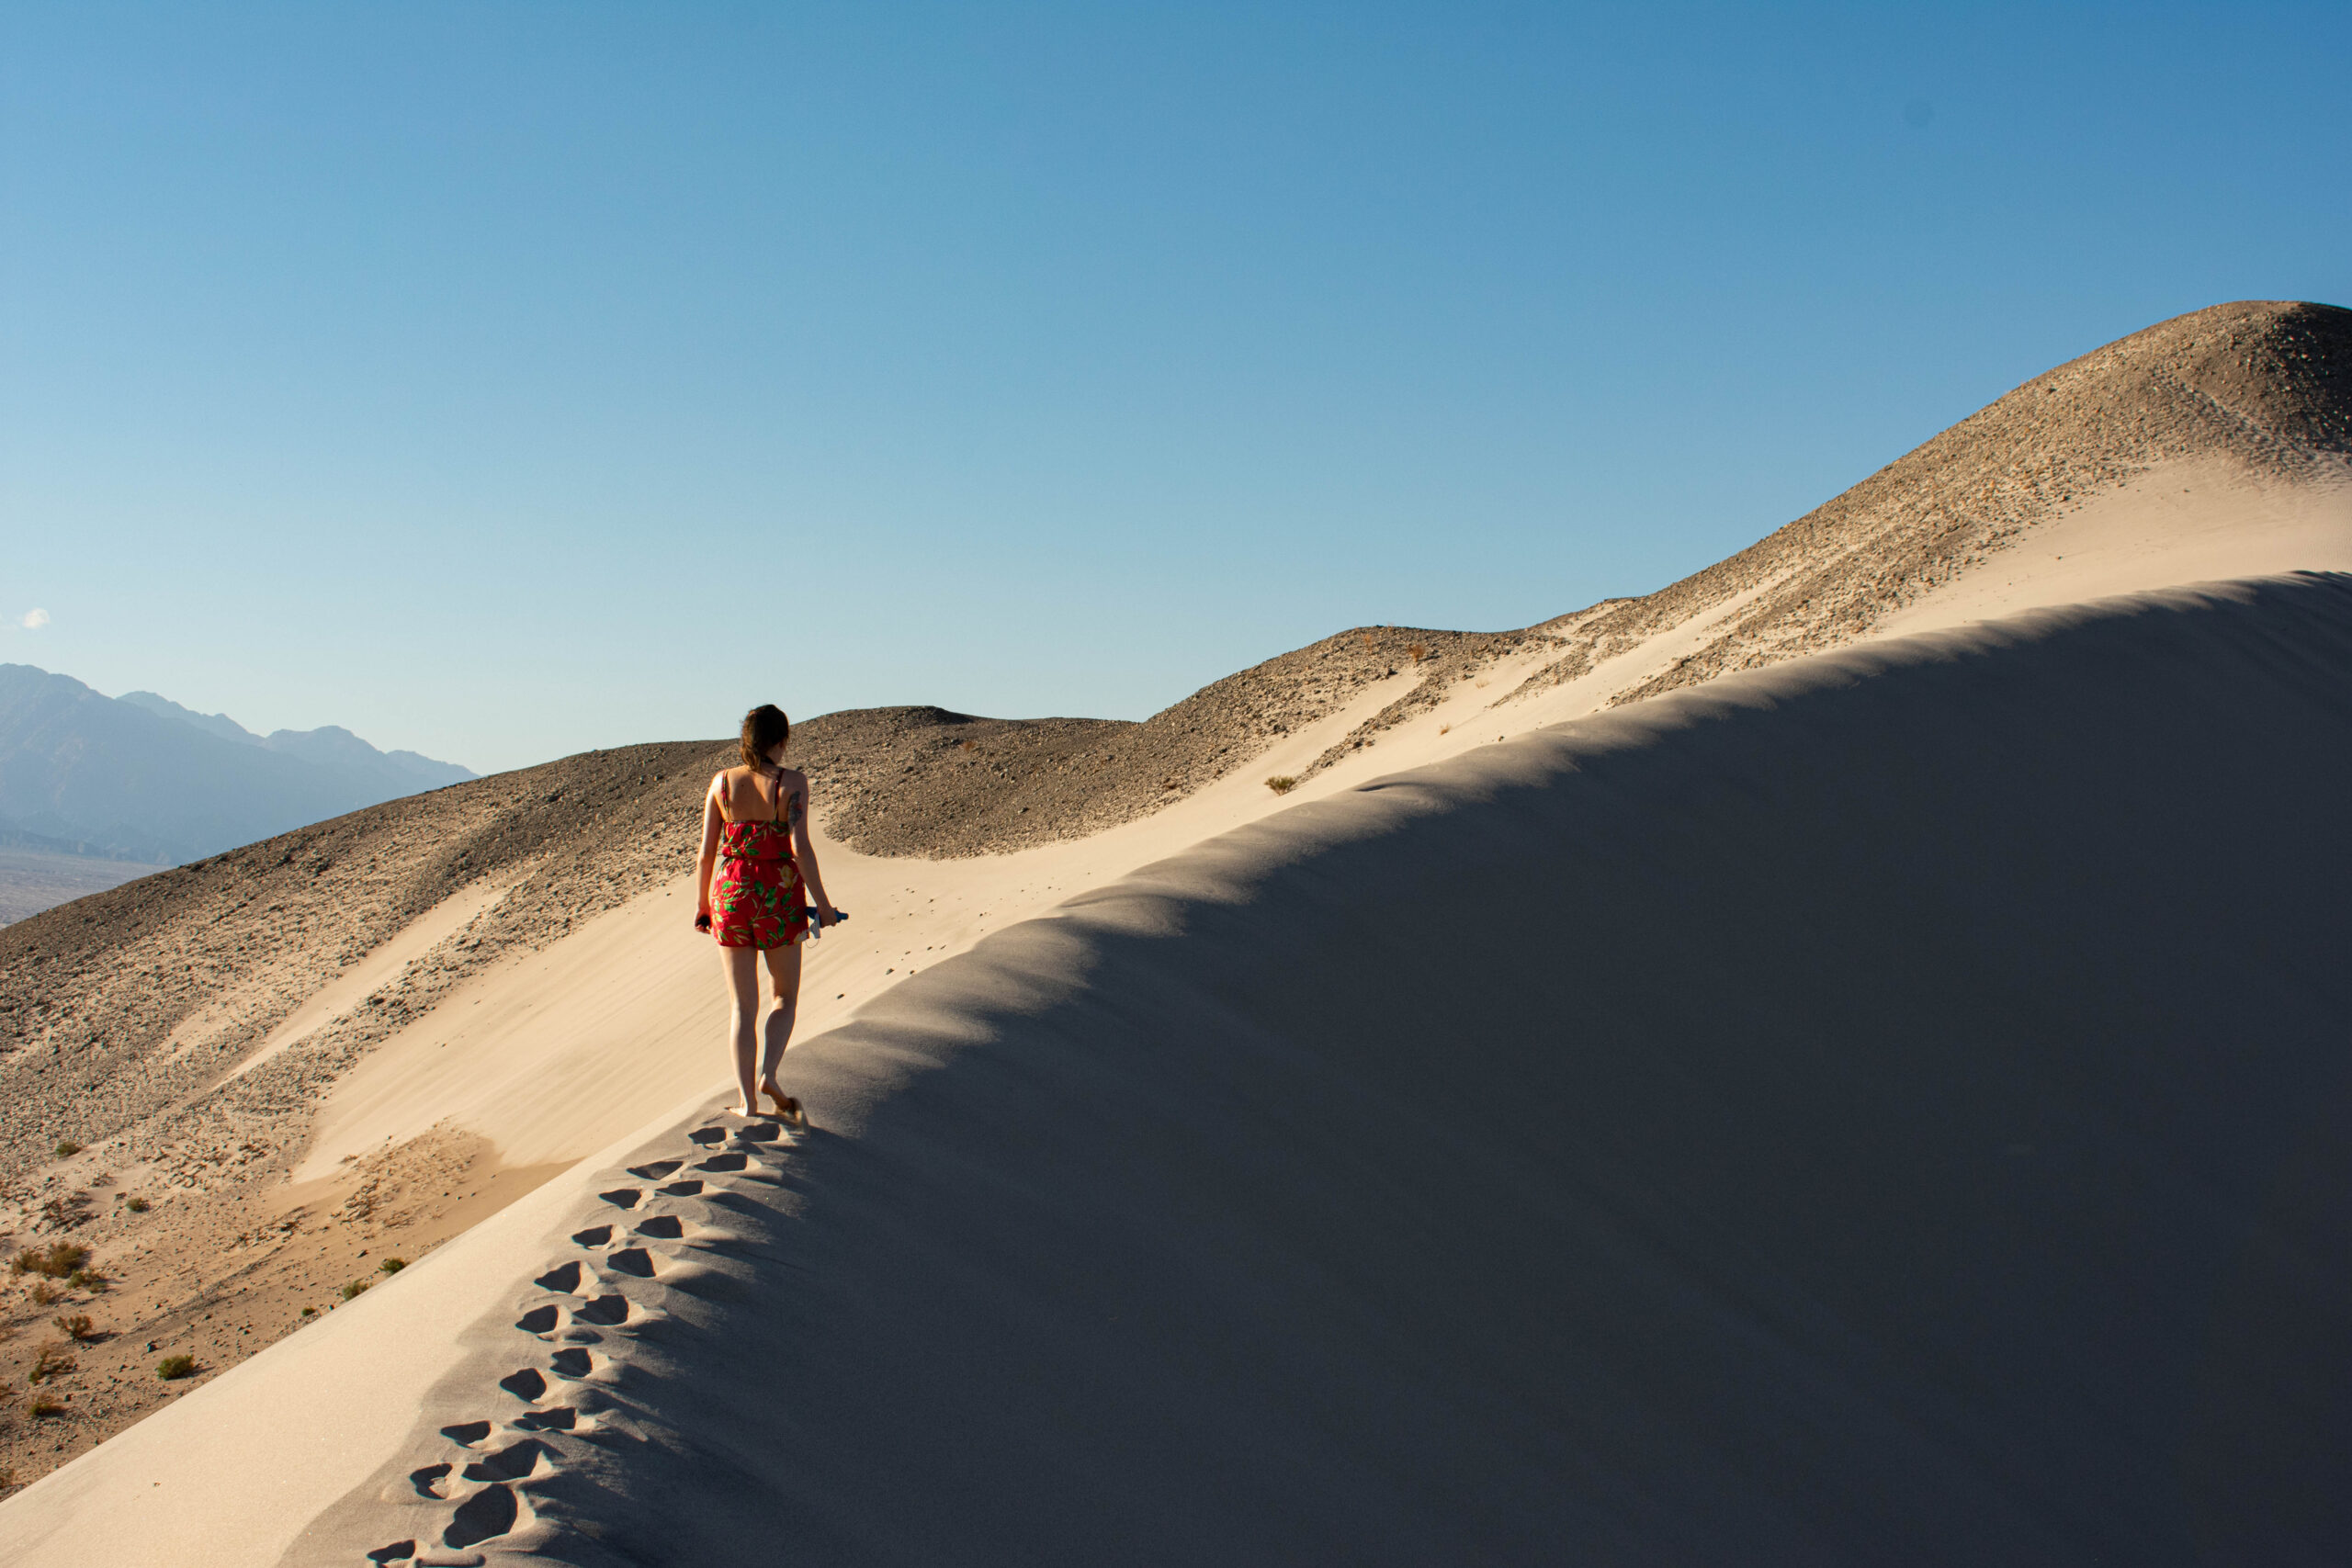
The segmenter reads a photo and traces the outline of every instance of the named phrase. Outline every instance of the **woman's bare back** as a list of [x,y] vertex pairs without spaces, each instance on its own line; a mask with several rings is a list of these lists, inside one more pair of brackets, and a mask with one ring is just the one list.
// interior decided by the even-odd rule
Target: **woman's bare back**
[[745,765],[725,769],[714,777],[711,790],[727,821],[787,821],[787,807],[806,798],[806,778],[797,769],[779,769],[762,777]]

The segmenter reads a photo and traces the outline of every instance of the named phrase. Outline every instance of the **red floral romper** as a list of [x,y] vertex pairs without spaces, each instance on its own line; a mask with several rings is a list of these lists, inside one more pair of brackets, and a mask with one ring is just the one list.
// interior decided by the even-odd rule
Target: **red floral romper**
[[764,950],[797,943],[808,934],[810,919],[802,879],[791,848],[790,825],[799,819],[803,809],[797,796],[786,800],[781,819],[724,823],[711,887],[712,931],[721,946]]

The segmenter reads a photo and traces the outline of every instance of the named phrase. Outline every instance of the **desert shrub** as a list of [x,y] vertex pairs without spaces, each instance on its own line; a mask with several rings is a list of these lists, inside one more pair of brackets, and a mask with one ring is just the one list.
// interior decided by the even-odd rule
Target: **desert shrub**
[[150,1207],[149,1201],[142,1197],[130,1197],[126,1203],[126,1208],[132,1213],[145,1213]]
[[49,1341],[40,1347],[28,1379],[29,1384],[36,1385],[74,1370],[75,1363],[70,1353],[70,1346],[64,1341]]
[[315,1315],[317,1310],[314,1306],[305,1305],[300,1310],[299,1315],[306,1318]]
[[1430,654],[1430,649],[1425,645],[1417,642],[1408,646],[1407,652],[1416,665],[1424,660]]
[[157,1364],[157,1376],[165,1381],[175,1381],[191,1376],[198,1369],[195,1358],[187,1354],[176,1354],[165,1358]]
[[81,1269],[70,1275],[67,1281],[71,1286],[95,1293],[104,1292],[110,1284],[109,1277],[92,1269]]
[[19,1277],[30,1273],[55,1279],[65,1278],[83,1268],[90,1257],[87,1248],[61,1240],[43,1247],[29,1248],[11,1258],[9,1266],[12,1276]]
[[37,1307],[49,1305],[63,1298],[65,1292],[46,1280],[37,1280],[28,1292],[31,1303]]
[[54,1417],[63,1415],[66,1408],[62,1402],[50,1395],[42,1394],[34,1396],[29,1404],[29,1414],[36,1418]]
[[78,1342],[87,1342],[94,1333],[93,1321],[87,1314],[70,1314],[53,1318],[53,1324],[68,1339]]
[[347,1302],[353,1300],[371,1287],[372,1281],[363,1280],[350,1282],[344,1286],[341,1292],[343,1300]]
[[383,1260],[379,1266],[380,1271],[387,1275],[396,1273],[407,1266],[407,1260],[397,1257],[390,1257]]
[[84,1145],[72,1140],[62,1140],[55,1145],[54,1151],[56,1157],[68,1157],[82,1151]]
[[1289,793],[1299,783],[1294,775],[1272,775],[1264,781],[1267,787],[1278,795]]

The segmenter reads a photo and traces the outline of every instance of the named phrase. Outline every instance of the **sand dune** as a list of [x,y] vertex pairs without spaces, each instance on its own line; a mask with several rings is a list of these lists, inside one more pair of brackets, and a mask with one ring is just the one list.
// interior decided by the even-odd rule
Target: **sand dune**
[[[814,953],[790,1073],[821,1130],[728,1145],[708,1116],[721,1075],[707,946],[692,936],[682,863],[709,743],[627,749],[380,807],[47,914],[0,937],[19,1236],[47,1198],[153,1192],[148,1216],[66,1219],[124,1285],[126,1350],[156,1337],[220,1372],[191,1394],[86,1377],[53,1450],[23,1427],[9,1455],[62,1456],[120,1434],[0,1506],[0,1562],[358,1562],[404,1540],[452,1561],[2294,1559],[2341,1523],[2317,1478],[2341,1467],[2339,1415],[2285,1388],[2296,1356],[2323,1367],[2341,1282],[2310,1262],[2342,1227],[2317,1129],[2339,1099],[2324,1022],[2343,1013],[2327,889],[2345,868],[2322,804],[2346,740],[2345,311],[2236,305],[2181,318],[2041,378],[1722,568],[1517,633],[1362,628],[1236,674],[1144,725],[978,720],[932,708],[831,716],[803,728],[803,758],[828,791],[827,881],[857,918]],[[240,1365],[368,1248],[438,1247],[411,1269]],[[172,1299],[164,1280],[189,1248],[233,1246],[255,1284]],[[94,1147],[48,1160],[62,1107]]]
[[40,1561],[62,1529],[108,1561],[325,1562],[514,1516],[493,1544],[551,1562],[1395,1560],[2314,1561],[2341,1532],[2342,1412],[2346,1241],[2340,892],[2352,860],[2335,776],[2352,752],[2352,581],[2339,575],[2174,592],[1827,656],[1485,749],[1232,831],[986,941],[795,1054],[820,1131],[738,1136],[691,1106],[9,1504],[9,1561]]

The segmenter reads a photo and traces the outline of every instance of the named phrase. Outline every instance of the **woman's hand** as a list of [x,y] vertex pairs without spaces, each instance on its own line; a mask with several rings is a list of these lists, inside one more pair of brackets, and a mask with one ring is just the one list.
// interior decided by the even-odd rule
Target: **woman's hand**
[[707,906],[699,908],[695,919],[695,927],[698,931],[707,932],[711,930],[713,919],[713,913]]
[[812,906],[812,927],[820,931],[838,922],[839,917],[837,911],[824,897],[819,895],[814,900]]

